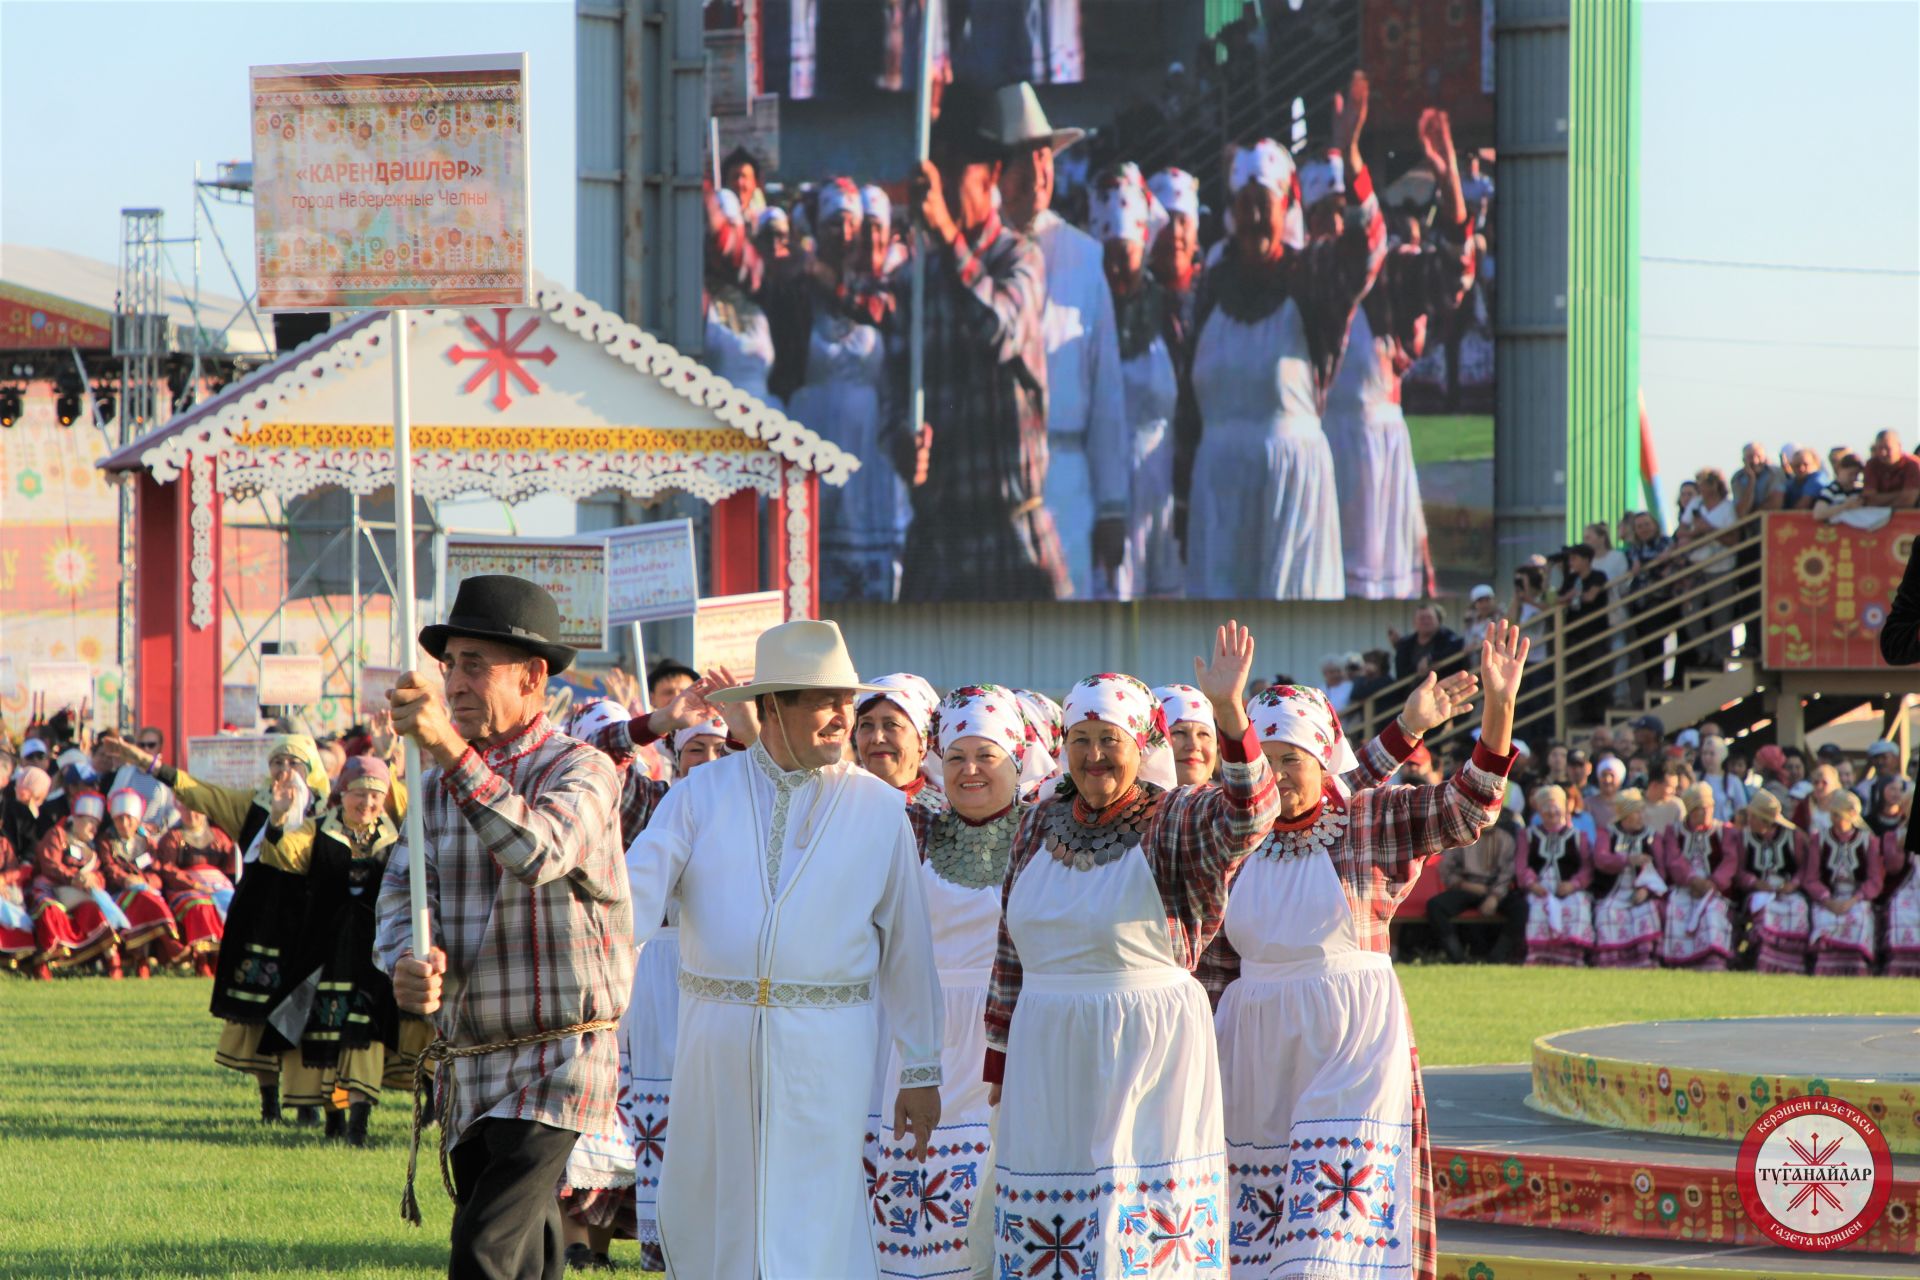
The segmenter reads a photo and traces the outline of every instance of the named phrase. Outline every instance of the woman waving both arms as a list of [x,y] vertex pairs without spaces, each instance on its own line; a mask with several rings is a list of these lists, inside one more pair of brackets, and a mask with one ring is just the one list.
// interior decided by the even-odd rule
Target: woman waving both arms
[[1510,745],[1514,708],[1529,645],[1516,626],[1503,621],[1491,625],[1481,651],[1482,731],[1471,760],[1440,786],[1380,785],[1352,793],[1346,778],[1390,774],[1415,744],[1400,723],[1367,744],[1364,772],[1320,690],[1282,684],[1259,694],[1247,711],[1279,785],[1280,814],[1271,834],[1237,875],[1225,915],[1225,935],[1241,958],[1241,972],[1220,1000],[1217,1018],[1233,1215],[1231,1267],[1238,1277],[1365,1275],[1431,1280],[1435,1273],[1433,1184],[1418,1061],[1407,1012],[1388,954],[1390,909],[1411,887],[1426,856],[1472,843],[1498,814],[1514,754]]

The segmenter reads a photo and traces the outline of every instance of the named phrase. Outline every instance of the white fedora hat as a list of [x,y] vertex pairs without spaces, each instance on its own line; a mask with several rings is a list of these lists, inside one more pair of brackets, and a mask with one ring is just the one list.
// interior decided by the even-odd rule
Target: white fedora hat
[[767,629],[757,638],[754,682],[710,694],[709,701],[724,703],[745,702],[764,694],[807,689],[844,689],[860,692],[883,692],[882,686],[860,682],[837,623],[830,620],[795,620]]
[[1030,82],[1022,81],[997,90],[995,97],[999,142],[1008,148],[1017,149],[1046,145],[1056,152],[1073,145],[1086,136],[1084,130],[1077,128],[1053,129]]

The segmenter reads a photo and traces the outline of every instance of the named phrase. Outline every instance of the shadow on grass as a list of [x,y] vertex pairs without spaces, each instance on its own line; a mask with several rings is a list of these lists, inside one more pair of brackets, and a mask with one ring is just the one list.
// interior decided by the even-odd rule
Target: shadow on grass
[[49,1280],[56,1277],[220,1277],[266,1275],[365,1274],[391,1270],[397,1275],[422,1276],[445,1272],[448,1246],[444,1234],[424,1232],[406,1242],[374,1241],[335,1244],[280,1241],[219,1241],[207,1244],[142,1243],[131,1245],[77,1241],[56,1249],[14,1249],[0,1243],[0,1271],[12,1280]]

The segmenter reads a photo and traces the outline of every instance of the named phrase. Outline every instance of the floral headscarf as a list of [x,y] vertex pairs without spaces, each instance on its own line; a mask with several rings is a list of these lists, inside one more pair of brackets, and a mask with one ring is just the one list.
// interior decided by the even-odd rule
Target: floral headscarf
[[1217,726],[1211,701],[1198,689],[1188,684],[1171,684],[1154,689],[1153,694],[1160,702],[1165,722],[1169,728],[1183,720],[1200,723],[1217,732]]
[[564,732],[566,736],[583,742],[592,743],[598,734],[615,723],[631,719],[627,709],[611,698],[594,698],[575,704],[567,718]]
[[1029,690],[1016,688],[1012,691],[1019,701],[1036,741],[1057,759],[1062,753],[1064,742],[1064,710],[1059,704],[1046,695]]
[[1166,744],[1166,723],[1159,701],[1145,684],[1134,677],[1115,673],[1102,673],[1085,678],[1070,691],[1063,710],[1064,723],[1068,726],[1088,720],[1096,720],[1113,725],[1131,734],[1143,753]]
[[884,700],[899,709],[920,734],[924,750],[932,741],[932,726],[935,712],[940,703],[939,696],[930,683],[922,677],[909,673],[895,673],[872,680],[871,684],[882,691],[863,697],[860,705],[863,710],[875,701]]
[[1090,194],[1088,229],[1093,238],[1103,243],[1114,240],[1148,243],[1153,199],[1140,176],[1138,166],[1130,162],[1105,172],[1097,178]]
[[1337,714],[1322,690],[1304,685],[1274,685],[1256,696],[1247,711],[1261,743],[1283,743],[1299,747],[1317,757],[1331,782],[1357,767],[1357,761],[1341,727]]
[[961,687],[949,694],[939,705],[936,719],[938,752],[942,755],[960,738],[974,736],[984,738],[1005,752],[1018,764],[1023,764],[1029,751],[1042,749],[1030,739],[1028,726],[1015,695],[1004,687],[989,684]]

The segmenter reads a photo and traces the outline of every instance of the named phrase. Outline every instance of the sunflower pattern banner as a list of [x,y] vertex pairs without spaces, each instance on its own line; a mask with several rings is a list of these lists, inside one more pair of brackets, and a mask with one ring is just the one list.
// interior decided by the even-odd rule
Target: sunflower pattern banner
[[1765,555],[1764,664],[1770,668],[1840,670],[1880,669],[1879,635],[1920,527],[1920,512],[1896,512],[1884,527],[1870,531],[1818,520],[1809,512],[1771,514],[1766,520]]

